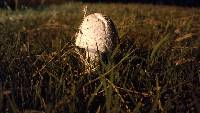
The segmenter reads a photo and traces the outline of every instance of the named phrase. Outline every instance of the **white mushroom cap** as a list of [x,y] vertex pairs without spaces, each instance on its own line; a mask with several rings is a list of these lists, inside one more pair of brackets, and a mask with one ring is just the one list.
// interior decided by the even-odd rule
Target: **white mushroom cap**
[[86,55],[87,59],[89,56],[91,60],[92,60],[96,59],[98,55],[97,52],[98,50],[100,54],[105,52],[107,51],[111,51],[114,47],[115,46],[118,39],[118,35],[117,35],[115,27],[113,23],[109,18],[105,16],[100,13],[93,13],[95,14],[91,14],[84,18],[83,22],[82,23],[79,28],[79,32],[76,35],[76,41],[75,43],[78,47],[86,49]]

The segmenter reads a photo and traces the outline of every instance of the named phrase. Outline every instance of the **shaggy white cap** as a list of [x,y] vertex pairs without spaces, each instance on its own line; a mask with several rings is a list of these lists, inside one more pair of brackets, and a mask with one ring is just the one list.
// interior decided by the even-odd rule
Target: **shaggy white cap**
[[115,27],[113,23],[109,18],[105,16],[100,13],[93,13],[95,14],[91,14],[84,18],[83,22],[82,23],[79,28],[79,32],[76,35],[76,42],[75,44],[81,48],[87,49],[86,50],[86,55],[87,59],[89,56],[91,60],[92,60],[96,59],[98,55],[97,52],[98,50],[100,53],[100,54],[105,52],[107,51],[111,51],[115,45],[118,37],[116,32]]

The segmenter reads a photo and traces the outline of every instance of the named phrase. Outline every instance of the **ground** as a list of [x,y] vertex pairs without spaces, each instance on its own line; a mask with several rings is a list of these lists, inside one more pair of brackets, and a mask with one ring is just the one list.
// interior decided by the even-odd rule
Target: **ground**
[[[118,113],[140,112],[144,113],[151,112],[186,112],[195,113],[200,112],[199,108],[200,102],[200,53],[200,12],[199,8],[193,8],[170,6],[160,6],[136,4],[101,4],[66,3],[60,6],[50,6],[46,8],[36,9],[18,10],[14,11],[2,9],[0,11],[0,94],[0,112],[27,113],[33,112],[44,113],[73,113],[99,113],[103,112],[112,113]],[[108,54],[107,62],[101,61],[101,66],[95,71],[85,71],[85,68],[79,56],[75,51],[75,34],[85,14],[89,14],[99,12],[109,16],[114,22],[120,38],[120,42],[112,54]],[[82,10],[87,6],[87,12]]]

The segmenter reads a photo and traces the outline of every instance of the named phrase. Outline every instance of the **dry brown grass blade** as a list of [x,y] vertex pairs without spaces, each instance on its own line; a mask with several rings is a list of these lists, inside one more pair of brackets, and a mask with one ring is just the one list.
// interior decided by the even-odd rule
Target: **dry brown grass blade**
[[99,106],[96,112],[96,113],[100,113],[101,106]]
[[180,42],[184,40],[191,39],[194,34],[193,33],[189,33],[181,37],[179,37],[174,41],[176,42]]
[[145,97],[149,97],[153,95],[152,94],[147,92],[139,92],[133,89],[132,90],[120,87],[116,87],[118,86],[115,87],[126,92],[137,94],[141,95]]
[[25,110],[25,112],[23,113],[44,113],[46,112],[35,110]]
[[175,61],[174,61],[176,65],[179,65],[186,64],[186,63],[195,61],[195,59],[194,58],[190,58],[186,59],[187,58],[181,58],[183,59],[179,59]]
[[5,90],[4,92],[3,90],[3,95],[6,95],[7,96],[11,94],[12,93],[11,90]]

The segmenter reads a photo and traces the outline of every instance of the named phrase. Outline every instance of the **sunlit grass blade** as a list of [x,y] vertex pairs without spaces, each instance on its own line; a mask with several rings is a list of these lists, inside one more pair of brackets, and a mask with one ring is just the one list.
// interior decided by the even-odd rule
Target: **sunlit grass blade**
[[164,37],[154,46],[150,56],[151,61],[155,56],[156,58],[156,55],[165,43],[169,40],[170,36],[170,33],[166,34],[168,35],[164,35],[166,36]]

